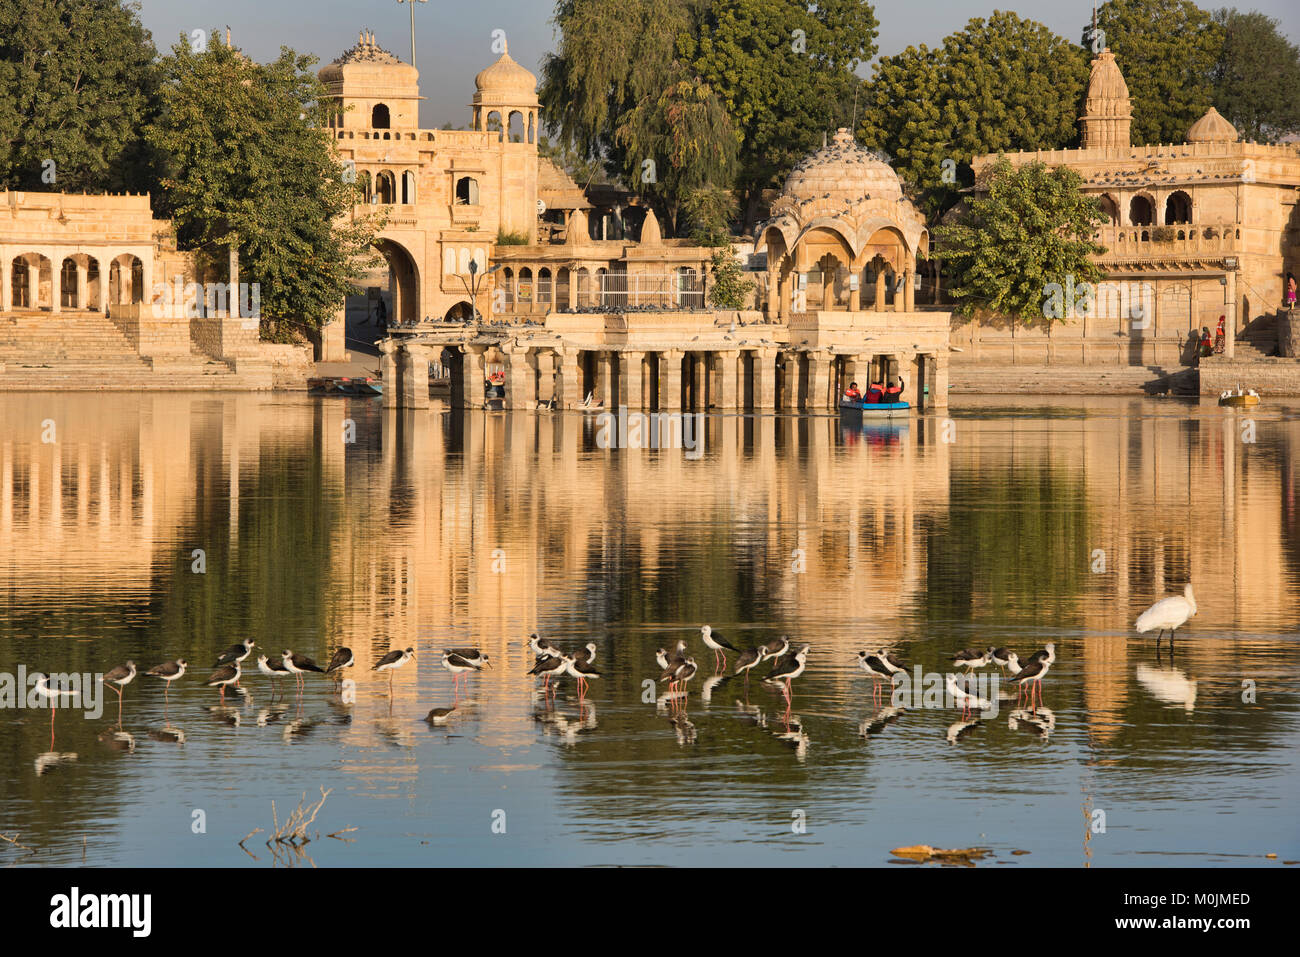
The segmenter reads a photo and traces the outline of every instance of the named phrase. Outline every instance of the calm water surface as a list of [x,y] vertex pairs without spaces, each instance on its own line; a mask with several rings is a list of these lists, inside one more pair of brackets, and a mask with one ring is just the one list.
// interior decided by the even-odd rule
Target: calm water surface
[[[0,671],[102,672],[130,657],[143,668],[183,655],[193,668],[165,702],[160,682],[142,677],[126,689],[121,731],[111,691],[99,719],[60,708],[51,750],[49,710],[0,709],[0,830],[36,852],[0,845],[0,864],[355,865],[886,864],[900,844],[991,848],[982,866],[1254,865],[1280,867],[1300,857],[1297,599],[1300,595],[1299,410],[1269,403],[1251,416],[1169,399],[1046,400],[1034,407],[968,399],[948,414],[864,432],[829,418],[709,417],[703,453],[600,449],[594,421],[577,415],[384,413],[375,402],[277,397],[0,395]],[[1038,715],[1016,713],[1014,700],[963,730],[959,711],[915,707],[879,714],[854,654],[883,647],[933,673],[964,646],[1008,645],[1026,656],[1051,640],[1059,653]],[[758,682],[695,683],[681,718],[647,692],[655,647],[686,638],[706,676],[714,670],[697,630],[706,621],[741,648],[786,633],[813,646],[787,725],[782,695]],[[256,672],[225,703],[201,682],[222,648],[247,635],[272,654],[288,648],[324,661],[340,643],[356,650],[356,703],[344,704],[319,675],[281,702]],[[595,640],[602,672],[581,709],[569,680],[549,706],[528,677],[524,638],[534,629],[564,646]],[[1191,579],[1201,607],[1170,656],[1131,632],[1136,614]],[[270,853],[264,843],[274,817],[331,788],[303,856]],[[496,668],[471,678],[446,726],[427,726],[425,712],[456,700],[440,649],[474,644],[491,655]],[[418,657],[389,683],[364,667],[391,648],[413,645]]]

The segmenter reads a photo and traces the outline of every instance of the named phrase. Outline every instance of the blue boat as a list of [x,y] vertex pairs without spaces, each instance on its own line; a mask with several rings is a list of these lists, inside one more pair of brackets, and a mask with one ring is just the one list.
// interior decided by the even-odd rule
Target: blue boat
[[842,416],[856,420],[862,418],[884,418],[907,415],[910,411],[910,404],[906,402],[884,403],[870,403],[863,400],[852,400],[842,398],[839,407]]

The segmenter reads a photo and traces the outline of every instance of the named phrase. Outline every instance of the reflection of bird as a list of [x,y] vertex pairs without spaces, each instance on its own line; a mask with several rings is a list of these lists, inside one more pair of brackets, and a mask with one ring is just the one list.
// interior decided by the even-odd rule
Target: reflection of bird
[[701,629],[701,634],[704,644],[710,649],[715,651],[715,668],[720,670],[726,668],[726,659],[725,650],[737,651],[739,650],[720,634],[715,634],[709,625],[703,625]]
[[1136,622],[1136,629],[1139,634],[1158,629],[1157,648],[1165,630],[1170,632],[1169,642],[1172,650],[1175,631],[1191,617],[1196,615],[1198,610],[1193,593],[1193,588],[1190,582],[1185,587],[1184,596],[1170,596],[1158,601],[1139,616]]
[[1189,677],[1181,670],[1173,668],[1154,668],[1140,662],[1136,668],[1136,680],[1156,699],[1167,704],[1180,705],[1189,713],[1194,710],[1197,693],[1197,680]]

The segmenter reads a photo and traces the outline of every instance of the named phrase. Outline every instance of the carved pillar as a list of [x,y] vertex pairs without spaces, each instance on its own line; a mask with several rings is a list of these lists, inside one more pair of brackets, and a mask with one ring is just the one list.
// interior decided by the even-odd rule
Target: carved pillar
[[1236,270],[1228,270],[1226,274],[1226,283],[1224,287],[1225,341],[1225,357],[1230,359],[1235,357],[1235,341],[1237,332],[1236,297]]
[[397,344],[390,338],[379,341],[378,345],[381,355],[380,375],[383,387],[382,408],[398,408],[401,385],[396,354]]
[[932,402],[932,407],[938,409],[946,409],[948,405],[949,371],[949,359],[947,351],[944,350],[935,355],[934,374],[934,381],[930,383]]
[[579,407],[583,401],[581,375],[581,371],[578,359],[580,353],[576,350],[556,350],[557,395],[560,401],[558,406],[562,409],[574,409]]
[[702,352],[692,352],[691,373],[691,386],[692,410],[698,412],[707,411],[709,403],[708,388],[708,353]]
[[914,288],[915,280],[915,273],[913,269],[909,269],[904,276],[904,309],[908,312],[913,312],[915,308],[915,292]]
[[397,354],[397,372],[400,384],[399,408],[408,409],[428,409],[430,404],[428,368],[429,358],[426,346],[415,344],[408,344],[401,347]]
[[876,274],[876,281],[874,305],[874,311],[880,312],[885,310],[886,282],[886,276],[883,268]]
[[534,393],[535,372],[530,360],[529,349],[517,346],[506,346],[501,350],[505,359],[506,391],[505,408],[511,410],[531,409],[536,407],[536,399]]
[[487,347],[467,344],[462,346],[463,354],[460,392],[461,408],[478,409],[483,407],[485,400],[484,355]]
[[645,404],[645,396],[643,390],[643,376],[644,352],[621,352],[614,354],[617,363],[619,384],[618,391],[620,404],[633,411],[641,410]]
[[722,351],[715,354],[718,365],[717,386],[717,395],[712,398],[712,406],[718,409],[739,409],[743,407],[744,397],[741,393],[741,384],[742,380],[739,366],[740,352],[734,351]]
[[808,369],[808,387],[805,407],[807,411],[825,411],[829,406],[832,355],[827,352],[818,352],[807,353]]
[[753,349],[753,411],[772,411],[775,407],[775,362],[778,350],[770,348]]
[[800,354],[792,352],[783,352],[778,357],[778,363],[783,371],[777,405],[782,411],[790,411],[798,407],[800,371]]
[[57,250],[53,250],[50,257],[51,267],[51,311],[57,315],[61,310],[62,258]]
[[75,308],[79,310],[85,310],[88,306],[88,265],[78,261],[76,268],[77,285],[76,290]]
[[682,365],[683,351],[674,349],[659,352],[659,412],[677,412],[682,410]]

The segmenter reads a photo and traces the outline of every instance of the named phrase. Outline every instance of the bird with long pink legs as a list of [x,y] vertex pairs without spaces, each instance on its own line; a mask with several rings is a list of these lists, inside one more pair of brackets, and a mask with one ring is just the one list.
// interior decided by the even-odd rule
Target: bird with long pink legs
[[1013,679],[1023,688],[1028,688],[1029,699],[1032,711],[1036,711],[1035,698],[1035,691],[1037,695],[1037,703],[1042,704],[1041,684],[1056,659],[1054,643],[1048,643],[1043,650],[1036,653],[1031,660]]
[[394,672],[415,657],[413,648],[409,647],[403,650],[399,649],[392,650],[379,659],[372,667],[371,671],[380,673],[387,672],[389,676],[389,694],[392,695]]
[[725,651],[730,650],[739,654],[739,650],[720,634],[714,632],[709,625],[703,625],[701,629],[701,636],[706,647],[715,652],[715,673],[726,669],[726,658]]
[[765,645],[749,649],[741,653],[737,660],[733,677],[744,673],[746,693],[748,692],[750,673],[753,669],[768,657],[769,653]]
[[962,688],[957,684],[956,675],[950,673],[945,676],[945,684],[948,694],[952,697],[955,704],[960,704],[963,709],[963,720],[968,718],[972,710],[981,711],[986,711],[993,707],[991,702]]
[[589,680],[599,679],[602,675],[587,659],[570,656],[565,659],[565,671],[577,681],[579,694],[579,703],[584,699]]
[[151,668],[146,672],[147,676],[159,678],[164,681],[164,715],[166,720],[169,697],[170,684],[184,676],[188,666],[186,659],[180,658],[173,660],[169,660]]
[[78,695],[80,690],[51,686],[51,676],[44,673],[36,673],[36,679],[35,687],[38,693],[50,701],[51,711],[51,738],[50,751],[54,752],[55,736],[54,722],[57,709],[57,703],[60,698],[70,698]]
[[122,724],[122,689],[136,678],[137,672],[135,662],[129,659],[125,664],[116,666],[101,677],[104,685],[113,687],[119,698],[119,729]]
[[806,668],[807,659],[810,649],[810,645],[804,643],[793,655],[789,655],[776,663],[771,671],[764,680],[769,683],[783,684],[787,706],[785,719],[788,726],[792,704],[792,681],[802,675]]
[[241,676],[241,666],[238,660],[215,669],[205,683],[209,687],[219,687],[221,700],[224,705],[224,698],[227,687],[237,684]]
[[862,650],[858,655],[858,664],[861,670],[871,678],[873,683],[873,699],[879,708],[880,702],[880,689],[882,681],[892,684],[892,672],[880,656],[871,654]]
[[549,654],[537,657],[533,667],[528,673],[531,677],[542,676],[544,680],[544,693],[548,698],[552,692],[552,678],[557,678],[566,671],[566,658],[559,654]]

